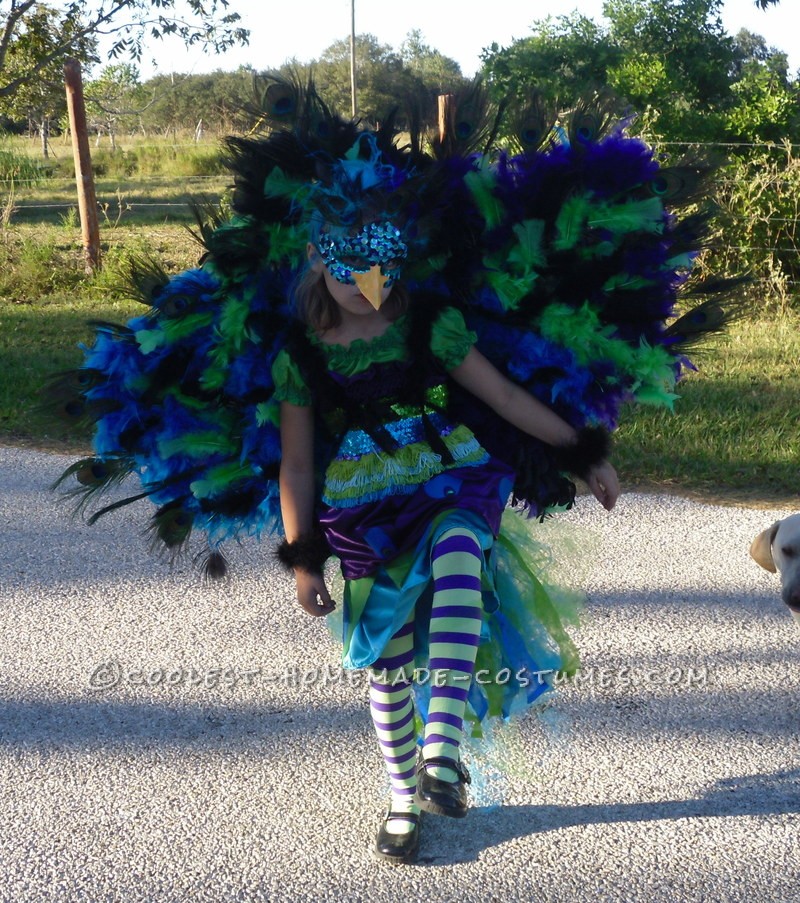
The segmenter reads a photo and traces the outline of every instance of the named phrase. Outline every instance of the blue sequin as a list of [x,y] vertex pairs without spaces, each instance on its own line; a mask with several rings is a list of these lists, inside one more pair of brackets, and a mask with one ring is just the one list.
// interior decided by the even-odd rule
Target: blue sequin
[[391,286],[399,279],[402,261],[406,259],[408,252],[408,247],[402,239],[402,232],[389,222],[366,224],[355,233],[337,237],[332,236],[329,232],[322,232],[317,241],[317,247],[324,263],[333,277],[342,284],[355,285],[353,274],[367,273],[372,266],[380,264],[382,275],[386,277],[386,285]]
[[[400,448],[419,442],[428,441],[421,415],[417,415],[387,424],[384,427]],[[363,455],[382,452],[380,446],[371,438],[369,434],[361,430],[351,430],[346,435],[340,446],[337,457],[356,459]],[[450,435],[454,427],[438,414],[428,415],[437,432],[442,436]]]

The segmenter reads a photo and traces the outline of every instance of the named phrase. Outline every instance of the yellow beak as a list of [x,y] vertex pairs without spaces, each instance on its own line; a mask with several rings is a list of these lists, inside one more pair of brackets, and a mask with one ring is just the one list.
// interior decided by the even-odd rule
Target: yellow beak
[[376,311],[380,309],[383,300],[382,295],[382,291],[387,281],[387,277],[382,274],[380,265],[376,264],[370,268],[369,272],[353,274],[354,281],[361,292],[375,309]]

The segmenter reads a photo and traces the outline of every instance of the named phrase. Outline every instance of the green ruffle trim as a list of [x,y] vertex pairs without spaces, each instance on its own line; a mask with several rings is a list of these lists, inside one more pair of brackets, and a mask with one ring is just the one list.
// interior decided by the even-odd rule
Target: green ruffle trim
[[[367,369],[374,364],[403,360],[408,356],[407,341],[409,325],[408,316],[401,316],[389,326],[383,334],[370,340],[356,339],[348,346],[324,343],[318,336],[311,334],[311,341],[323,348],[330,370],[344,376],[351,376]],[[460,364],[477,340],[476,334],[468,329],[460,311],[454,308],[445,308],[432,326],[430,350],[446,369],[452,369]]]
[[[312,342],[323,349],[327,359],[329,370],[345,377],[354,375],[367,369],[374,364],[404,360],[407,356],[408,317],[404,316],[394,321],[383,334],[370,340],[356,339],[348,346],[326,344],[316,335],[308,333]],[[476,334],[468,329],[460,311],[454,308],[446,308],[433,325],[431,337],[431,351],[448,371],[460,365],[477,339]],[[278,354],[272,368],[272,375],[275,388],[274,397],[276,401],[286,401],[295,405],[308,406],[312,404],[312,395],[305,382],[297,365],[284,348]]]
[[335,459],[328,467],[323,495],[324,503],[333,507],[350,507],[413,491],[421,484],[452,467],[479,465],[488,461],[488,455],[468,428],[461,425],[448,435],[441,437],[456,462],[452,465],[444,465],[439,455],[425,442],[413,443],[389,455],[382,452],[365,454],[354,460]]
[[449,307],[444,310],[433,325],[431,339],[431,351],[447,370],[451,370],[460,365],[478,339],[475,332],[468,330],[462,313],[455,308]]

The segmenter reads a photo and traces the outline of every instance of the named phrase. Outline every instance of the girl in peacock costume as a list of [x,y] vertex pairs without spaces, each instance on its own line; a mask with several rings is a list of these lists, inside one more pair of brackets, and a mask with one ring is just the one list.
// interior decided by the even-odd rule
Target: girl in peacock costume
[[334,607],[322,574],[329,555],[337,556],[345,582],[341,607],[345,667],[370,669],[370,709],[389,773],[392,798],[375,843],[379,857],[407,862],[418,848],[420,810],[456,817],[466,816],[469,776],[458,754],[465,726],[476,735],[485,719],[523,710],[549,689],[548,675],[576,670],[578,657],[564,626],[572,615],[537,577],[524,524],[574,503],[576,474],[608,510],[620,491],[607,457],[621,406],[630,401],[671,406],[688,345],[725,320],[718,283],[694,286],[709,297],[675,320],[676,305],[702,240],[704,215],[675,216],[675,204],[693,199],[705,167],[697,162],[662,168],[652,150],[607,115],[601,102],[583,104],[557,129],[537,104],[491,111],[479,84],[457,103],[444,137],[425,143],[412,115],[402,145],[393,116],[374,129],[332,114],[313,89],[275,78],[263,92],[267,137],[228,139],[228,161],[235,178],[234,216],[203,229],[206,252],[199,268],[172,277],[142,269],[139,284],[149,311],[125,325],[96,324],[96,341],[69,384],[68,412],[94,422],[94,455],[67,470],[87,499],[135,473],[142,490],[97,510],[89,520],[144,497],[156,505],[151,525],[156,542],[175,552],[195,533],[206,534],[208,573],[224,573],[223,542],[244,534],[284,533],[278,556],[296,575],[298,600],[309,615],[328,615]]

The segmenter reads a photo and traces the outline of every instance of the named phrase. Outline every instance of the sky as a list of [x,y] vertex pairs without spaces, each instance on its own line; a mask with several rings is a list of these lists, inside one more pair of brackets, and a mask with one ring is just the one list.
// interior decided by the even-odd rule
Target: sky
[[[502,47],[531,34],[531,23],[548,15],[565,15],[577,10],[587,17],[601,23],[603,0],[462,0],[355,0],[355,32],[373,34],[379,42],[397,49],[410,30],[419,29],[426,45],[457,61],[466,77],[480,69],[480,51],[495,42]],[[177,42],[153,41],[148,47],[140,67],[144,80],[156,72],[207,72],[216,69],[231,70],[245,64],[260,70],[275,68],[293,58],[305,63],[317,57],[334,41],[349,37],[351,24],[351,0],[231,0],[230,8],[241,14],[243,26],[251,30],[250,45],[211,57]],[[733,36],[743,27],[764,37],[768,44],[788,53],[791,72],[800,70],[800,37],[798,0],[785,0],[763,12],[755,7],[754,0],[725,0],[722,13],[723,27]]]

